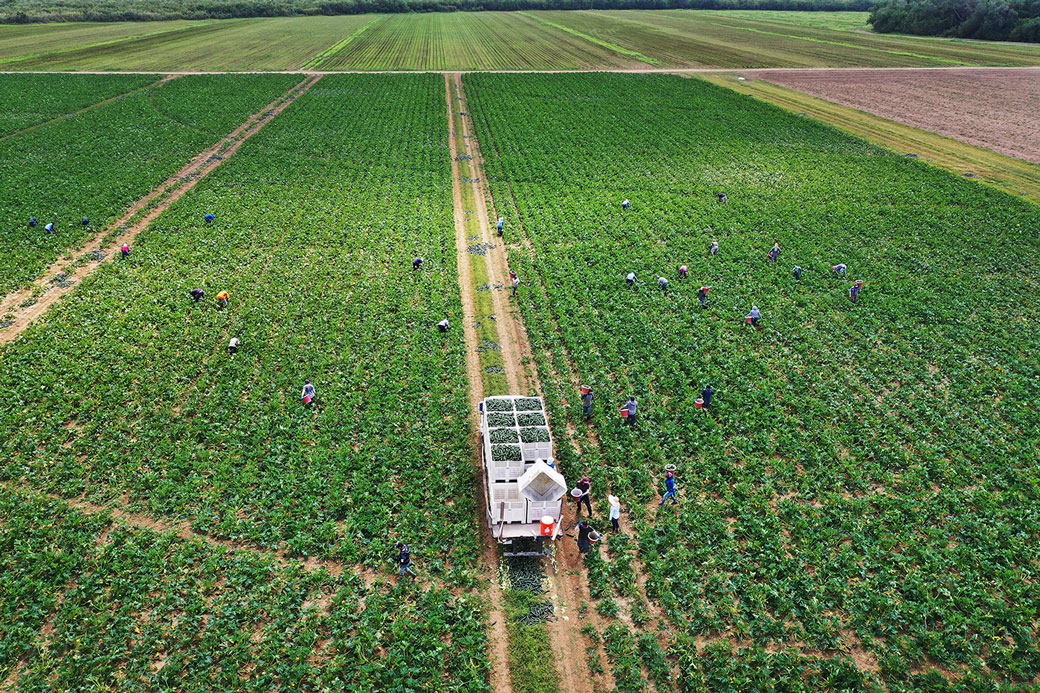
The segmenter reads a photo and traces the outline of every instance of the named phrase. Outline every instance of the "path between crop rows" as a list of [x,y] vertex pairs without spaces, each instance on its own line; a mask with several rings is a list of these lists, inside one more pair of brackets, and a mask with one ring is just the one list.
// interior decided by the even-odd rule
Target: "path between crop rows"
[[[469,395],[471,430],[471,453],[475,469],[474,477],[477,495],[478,525],[481,529],[481,537],[485,550],[484,558],[489,575],[489,608],[490,680],[493,690],[502,693],[512,693],[509,670],[507,623],[503,605],[504,596],[498,580],[499,563],[494,541],[484,521],[486,502],[483,498],[483,471],[480,467],[478,405],[485,395],[479,355],[476,330],[472,328],[476,320],[474,293],[475,289],[470,263],[460,167],[458,159],[460,155],[455,128],[455,104],[452,93],[452,75],[445,75],[445,82],[453,190],[453,203],[456,238],[458,277],[463,312],[462,325],[465,344],[467,376],[470,384]],[[469,140],[464,140],[467,151],[469,155]]]
[[[450,136],[460,285],[462,290],[466,342],[475,456],[478,444],[476,404],[483,398],[483,380],[478,357],[474,321],[475,292],[468,249],[473,239],[467,237],[461,180],[457,157],[461,154],[471,157],[470,167],[475,193],[475,211],[479,226],[479,241],[488,249],[485,256],[495,309],[495,321],[508,386],[513,394],[542,393],[525,328],[516,308],[510,306],[504,290],[494,290],[495,284],[508,288],[508,259],[504,244],[495,242],[488,206],[490,195],[479,147],[468,116],[456,118],[455,110],[468,111],[460,72],[446,74],[449,121],[461,128],[462,137]],[[559,676],[559,691],[591,692],[595,690],[577,614],[581,602],[589,600],[585,571],[574,545],[562,536],[555,549],[555,558],[546,567],[549,578],[549,597],[556,610],[556,619],[546,623]],[[485,558],[493,572],[491,577],[492,611],[492,685],[496,691],[510,691],[505,614],[501,611],[502,595],[497,579],[499,559],[497,545],[486,527],[485,502],[482,477],[478,484],[480,523],[485,544]],[[615,688],[612,676],[604,671],[602,682],[607,690]],[[602,628],[597,614],[591,611],[585,619]],[[459,100],[452,99],[453,86]],[[459,151],[458,141],[463,143],[464,151]]]
[[[0,304],[0,316],[14,315],[12,324],[0,331],[0,344],[11,342],[46,312],[53,304],[72,291],[103,264],[117,258],[113,244],[120,242],[128,245],[164,211],[231,156],[251,137],[321,79],[321,75],[314,75],[306,78],[280,97],[250,117],[228,135],[195,157],[178,172],[125,211],[123,215],[83,244],[78,255],[72,260],[58,260],[42,272],[37,280],[27,288],[7,295]],[[112,252],[102,252],[110,247]]]

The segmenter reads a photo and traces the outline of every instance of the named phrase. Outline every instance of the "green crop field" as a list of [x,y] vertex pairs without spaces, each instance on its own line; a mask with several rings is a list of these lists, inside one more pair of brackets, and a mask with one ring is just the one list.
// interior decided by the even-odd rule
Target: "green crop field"
[[877,34],[864,30],[864,13],[667,10],[475,12],[268,18],[94,25],[64,25],[0,26],[0,68],[5,70],[212,71],[291,70],[547,70],[852,66],[873,67],[985,65],[1004,66],[1040,65],[1040,47]]
[[[1032,165],[958,146],[729,73],[620,74],[696,67],[1040,65],[1040,47],[868,34],[861,14],[644,10],[378,14],[132,23],[0,27],[0,231],[0,691],[409,691],[551,693],[581,691],[1024,691],[1040,686],[1040,361],[1037,356],[1040,206],[903,154],[913,142],[946,167],[973,171],[1023,194],[1034,194]],[[490,393],[545,397],[557,467],[572,487],[584,473],[592,477],[592,523],[604,535],[584,558],[575,551],[575,509],[567,502],[550,559],[505,557],[490,532],[475,435],[476,403]],[[397,576],[395,541],[411,545],[417,577]],[[661,507],[665,466],[676,469],[679,503]],[[501,454],[543,428],[490,436]],[[630,394],[640,401],[637,427],[624,426],[617,410]],[[609,531],[607,492],[621,497],[620,534]],[[577,389],[587,383],[596,394],[592,415],[583,415]],[[32,70],[139,71],[146,74],[21,74]],[[709,409],[696,406],[706,384],[717,391]],[[305,378],[317,386],[316,402],[301,401]],[[511,71],[590,71],[586,74],[498,74]],[[333,74],[339,71],[410,71],[418,74]],[[529,413],[510,419],[526,427],[543,420]],[[857,303],[849,298],[853,279],[866,284]],[[744,321],[757,305],[762,324]]]
[[[298,75],[270,75],[251,77],[232,75],[185,76],[135,92],[70,118],[52,120],[35,129],[0,140],[0,165],[5,185],[0,194],[0,217],[4,226],[0,238],[0,290],[6,292],[27,283],[68,248],[117,219],[127,207],[163,182],[196,155],[300,81]],[[64,98],[64,82],[38,76],[2,75],[0,84],[11,83],[19,91],[27,78],[37,87],[33,99],[53,93],[53,99]],[[112,77],[114,89],[127,85],[124,76]],[[55,222],[55,234],[45,234],[44,225]],[[36,229],[27,226],[31,216],[40,220]],[[97,79],[91,76],[84,83],[95,84]]]
[[[459,320],[443,79],[430,76],[342,76],[323,79],[138,237],[131,259],[106,265],[39,324],[1,352],[1,377],[9,395],[2,406],[0,540],[4,580],[0,584],[0,681],[16,669],[22,690],[65,688],[78,680],[109,689],[209,687],[382,690],[436,680],[447,690],[484,690],[487,673],[481,608],[471,597],[449,595],[444,588],[468,591],[477,552],[461,340],[443,337],[433,326],[444,315]],[[155,517],[187,521],[193,531],[245,548],[231,551],[87,518],[22,487],[99,504],[121,498],[128,508]],[[390,587],[383,580],[397,538],[412,543],[423,585]],[[304,409],[298,397],[305,376],[318,387],[317,406]],[[333,574],[296,567],[309,555],[332,561]],[[300,561],[286,568],[258,549],[279,549]],[[416,253],[428,259],[423,273],[399,275]],[[231,291],[231,305],[219,312],[211,297],[222,288]],[[194,286],[207,289],[210,299],[196,305],[187,294]],[[242,339],[242,351],[231,357],[224,348],[232,334]],[[33,645],[44,620],[49,643],[46,649]],[[201,222],[209,211],[218,216],[211,227]]]
[[74,76],[49,74],[51,75],[5,75],[0,81],[5,97],[5,108],[0,114],[0,139],[4,139],[18,132],[56,118],[70,116],[80,110],[155,82],[159,77],[147,75],[139,75],[114,77],[109,75],[82,75]]
[[[1027,685],[1040,673],[1036,577],[1040,435],[1036,343],[1040,304],[1036,298],[1039,210],[1027,203],[702,81],[665,76],[579,75],[470,75],[465,78],[496,211],[519,227],[509,260],[527,287],[519,302],[560,441],[571,426],[584,454],[557,444],[569,479],[588,471],[599,488],[598,526],[605,526],[607,489],[621,497],[626,529],[586,562],[613,676],[620,690],[760,690],[777,686],[836,689],[941,690],[948,676],[974,690]],[[657,508],[668,463],[678,465],[680,505]],[[588,423],[579,411],[575,382],[589,383],[599,395],[596,412]],[[630,393],[639,397],[641,418],[636,432],[623,426],[616,411]],[[709,412],[696,408],[694,400],[707,383],[718,392]],[[861,300],[853,305],[847,293],[853,279],[866,281]],[[743,321],[753,304],[765,316],[758,330]],[[711,285],[707,309],[699,308],[696,290]],[[783,249],[777,264],[765,258],[774,241]],[[848,280],[831,272],[837,262],[849,265]],[[641,281],[630,289],[623,279],[631,270]],[[659,274],[672,283],[666,293],[656,287]],[[678,280],[677,266],[688,265],[690,279]],[[707,252],[712,238],[720,240],[719,256]],[[790,272],[796,264],[805,269],[800,282]]]

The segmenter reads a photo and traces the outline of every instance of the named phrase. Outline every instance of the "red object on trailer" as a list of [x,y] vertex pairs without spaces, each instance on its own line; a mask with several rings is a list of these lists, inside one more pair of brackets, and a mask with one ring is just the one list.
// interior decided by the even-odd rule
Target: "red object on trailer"
[[555,520],[552,516],[546,515],[541,518],[540,525],[540,530],[541,536],[550,537],[553,535]]

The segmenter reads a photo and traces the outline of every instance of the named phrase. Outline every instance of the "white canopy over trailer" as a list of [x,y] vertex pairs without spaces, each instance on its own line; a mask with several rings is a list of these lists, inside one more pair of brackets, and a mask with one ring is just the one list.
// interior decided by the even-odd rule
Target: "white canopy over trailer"
[[542,519],[549,516],[554,520],[550,539],[554,539],[561,533],[560,520],[567,486],[563,477],[554,467],[553,447],[542,398],[509,395],[486,398],[481,404],[480,430],[481,434],[481,454],[484,471],[489,525],[497,541],[510,544],[515,538],[542,538]]

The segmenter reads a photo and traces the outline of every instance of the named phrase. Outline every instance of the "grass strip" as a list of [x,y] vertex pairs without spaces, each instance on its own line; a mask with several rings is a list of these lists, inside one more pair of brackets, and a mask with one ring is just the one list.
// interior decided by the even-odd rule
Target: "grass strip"
[[520,623],[519,619],[527,615],[532,606],[545,600],[545,596],[519,589],[504,590],[509,641],[510,681],[514,693],[556,693],[559,682],[548,630],[545,624],[527,625]]
[[823,122],[896,152],[917,154],[922,160],[960,175],[971,172],[977,180],[1040,205],[1040,166],[950,138],[849,107],[837,104],[761,80],[736,81],[734,73],[706,73],[697,76],[713,83],[763,100],[792,112],[805,113]]

